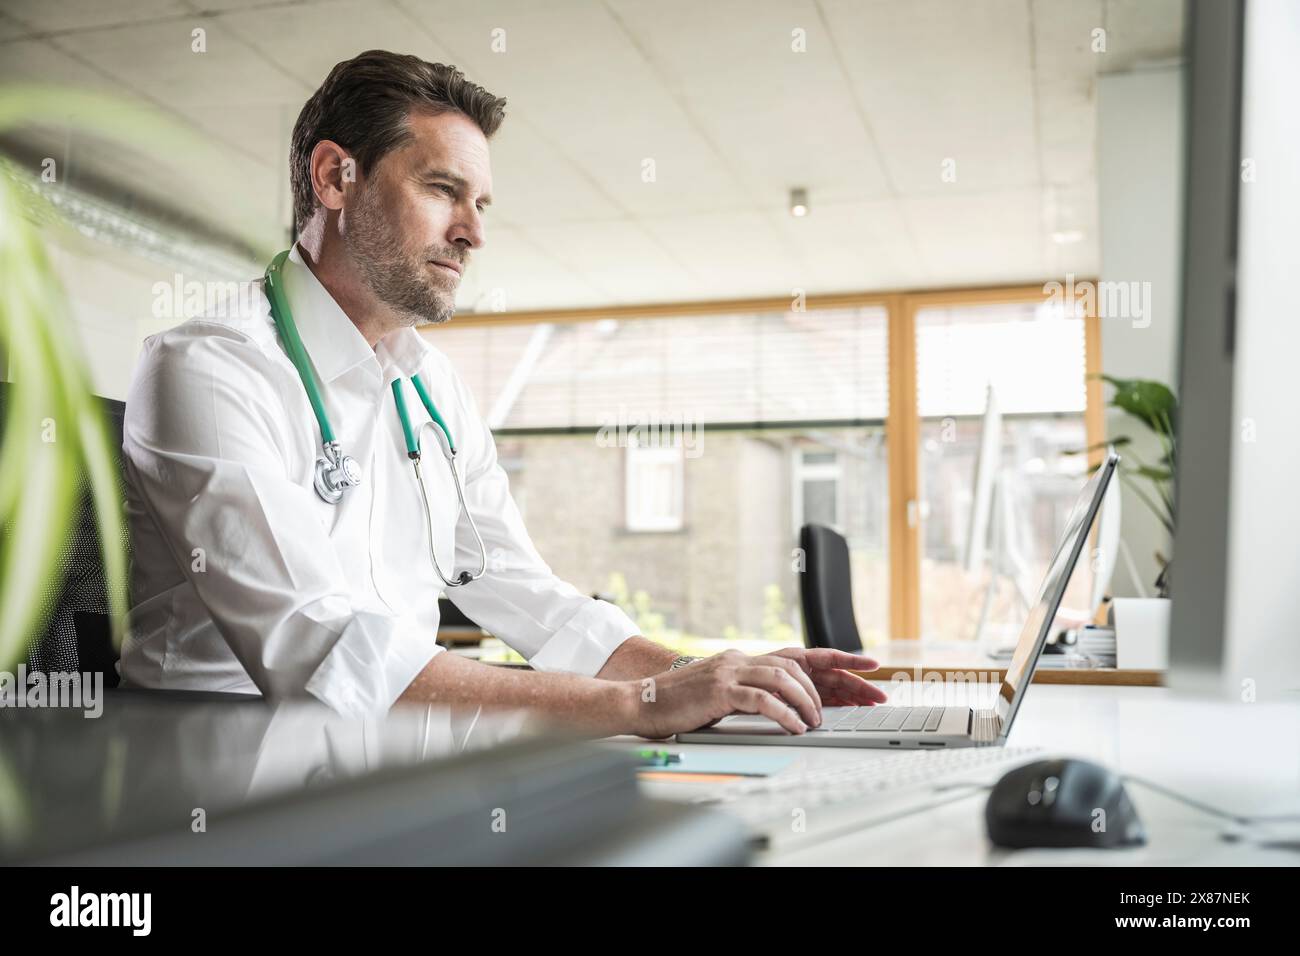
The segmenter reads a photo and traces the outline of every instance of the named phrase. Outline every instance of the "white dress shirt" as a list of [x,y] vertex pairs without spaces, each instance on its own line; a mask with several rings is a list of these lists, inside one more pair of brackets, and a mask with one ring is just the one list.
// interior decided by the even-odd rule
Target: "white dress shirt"
[[[289,306],[319,379],[326,409],[342,449],[359,463],[363,480],[332,506],[313,491],[314,464],[321,453],[319,428],[296,370],[280,344],[264,294],[249,313],[195,319],[146,340],[127,400],[124,433],[127,510],[133,546],[131,638],[124,645],[120,670],[126,686],[260,693],[273,701],[311,695],[343,714],[384,713],[441,648],[436,643],[441,585],[430,563],[424,514],[391,392],[393,379],[421,374],[458,447],[457,466],[489,558],[485,576],[446,594],[462,611],[524,656],[535,669],[594,675],[637,627],[620,609],[585,596],[555,576],[533,546],[509,490],[490,432],[448,359],[412,328],[391,332],[373,350],[309,269],[295,246],[283,270]],[[477,569],[480,556],[432,428],[424,429],[422,473],[433,515],[433,539],[444,572]],[[409,380],[402,382],[413,427],[429,418]]]

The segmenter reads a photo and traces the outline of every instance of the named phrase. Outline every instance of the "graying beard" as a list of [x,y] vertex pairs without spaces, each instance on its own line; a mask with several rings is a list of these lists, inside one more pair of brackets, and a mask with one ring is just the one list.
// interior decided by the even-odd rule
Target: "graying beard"
[[396,244],[387,229],[387,225],[378,215],[368,196],[363,197],[355,215],[361,231],[349,230],[347,244],[357,260],[363,279],[373,294],[402,317],[410,328],[426,324],[441,324],[450,320],[454,311],[454,301],[445,304],[438,294],[408,275],[394,280],[395,271],[404,264],[399,256],[388,253]]

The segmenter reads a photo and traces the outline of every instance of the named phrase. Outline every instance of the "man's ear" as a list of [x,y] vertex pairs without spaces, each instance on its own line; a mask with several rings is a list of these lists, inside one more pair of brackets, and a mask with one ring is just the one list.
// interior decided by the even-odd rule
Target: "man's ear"
[[322,140],[315,145],[310,158],[309,168],[313,189],[319,202],[328,210],[342,210],[346,185],[357,182],[356,160],[342,147],[330,140]]

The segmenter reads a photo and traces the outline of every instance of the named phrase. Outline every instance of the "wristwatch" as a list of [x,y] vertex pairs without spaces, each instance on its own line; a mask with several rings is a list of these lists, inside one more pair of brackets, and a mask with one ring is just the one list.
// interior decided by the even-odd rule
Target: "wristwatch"
[[670,664],[670,670],[678,669],[701,659],[700,657],[696,656],[683,655],[678,657]]

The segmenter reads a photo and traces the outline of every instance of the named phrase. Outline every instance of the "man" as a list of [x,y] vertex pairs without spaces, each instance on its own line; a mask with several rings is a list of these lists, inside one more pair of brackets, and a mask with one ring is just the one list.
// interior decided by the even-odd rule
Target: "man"
[[[362,479],[331,504],[312,485],[322,438],[302,382],[276,331],[266,299],[255,313],[194,320],[147,340],[129,395],[124,435],[129,515],[134,547],[132,639],[123,650],[122,675],[130,685],[234,691],[280,699],[311,696],[346,714],[382,713],[398,702],[482,703],[532,708],[593,734],[635,733],[655,738],[700,727],[735,711],[766,714],[796,735],[819,723],[823,703],[876,703],[885,697],[874,685],[840,668],[873,669],[874,661],[840,652],[792,648],[756,658],[730,652],[693,662],[643,638],[619,608],[587,597],[554,576],[530,542],[474,400],[445,359],[414,327],[451,318],[457,287],[474,250],[483,246],[491,186],[488,141],[504,118],[504,102],[446,66],[374,50],[337,65],[303,109],[293,130],[290,172],[299,238],[282,270],[282,285],[339,443],[358,463]],[[533,671],[497,668],[446,653],[436,643],[439,585],[431,563],[429,537],[443,569],[476,567],[480,553],[438,450],[427,456],[423,477],[434,520],[428,529],[390,386],[401,379],[417,426],[428,419],[406,380],[419,373],[454,437],[466,502],[491,557],[485,576],[446,592],[455,605],[528,658]],[[437,436],[427,427],[422,444],[432,449]]]

